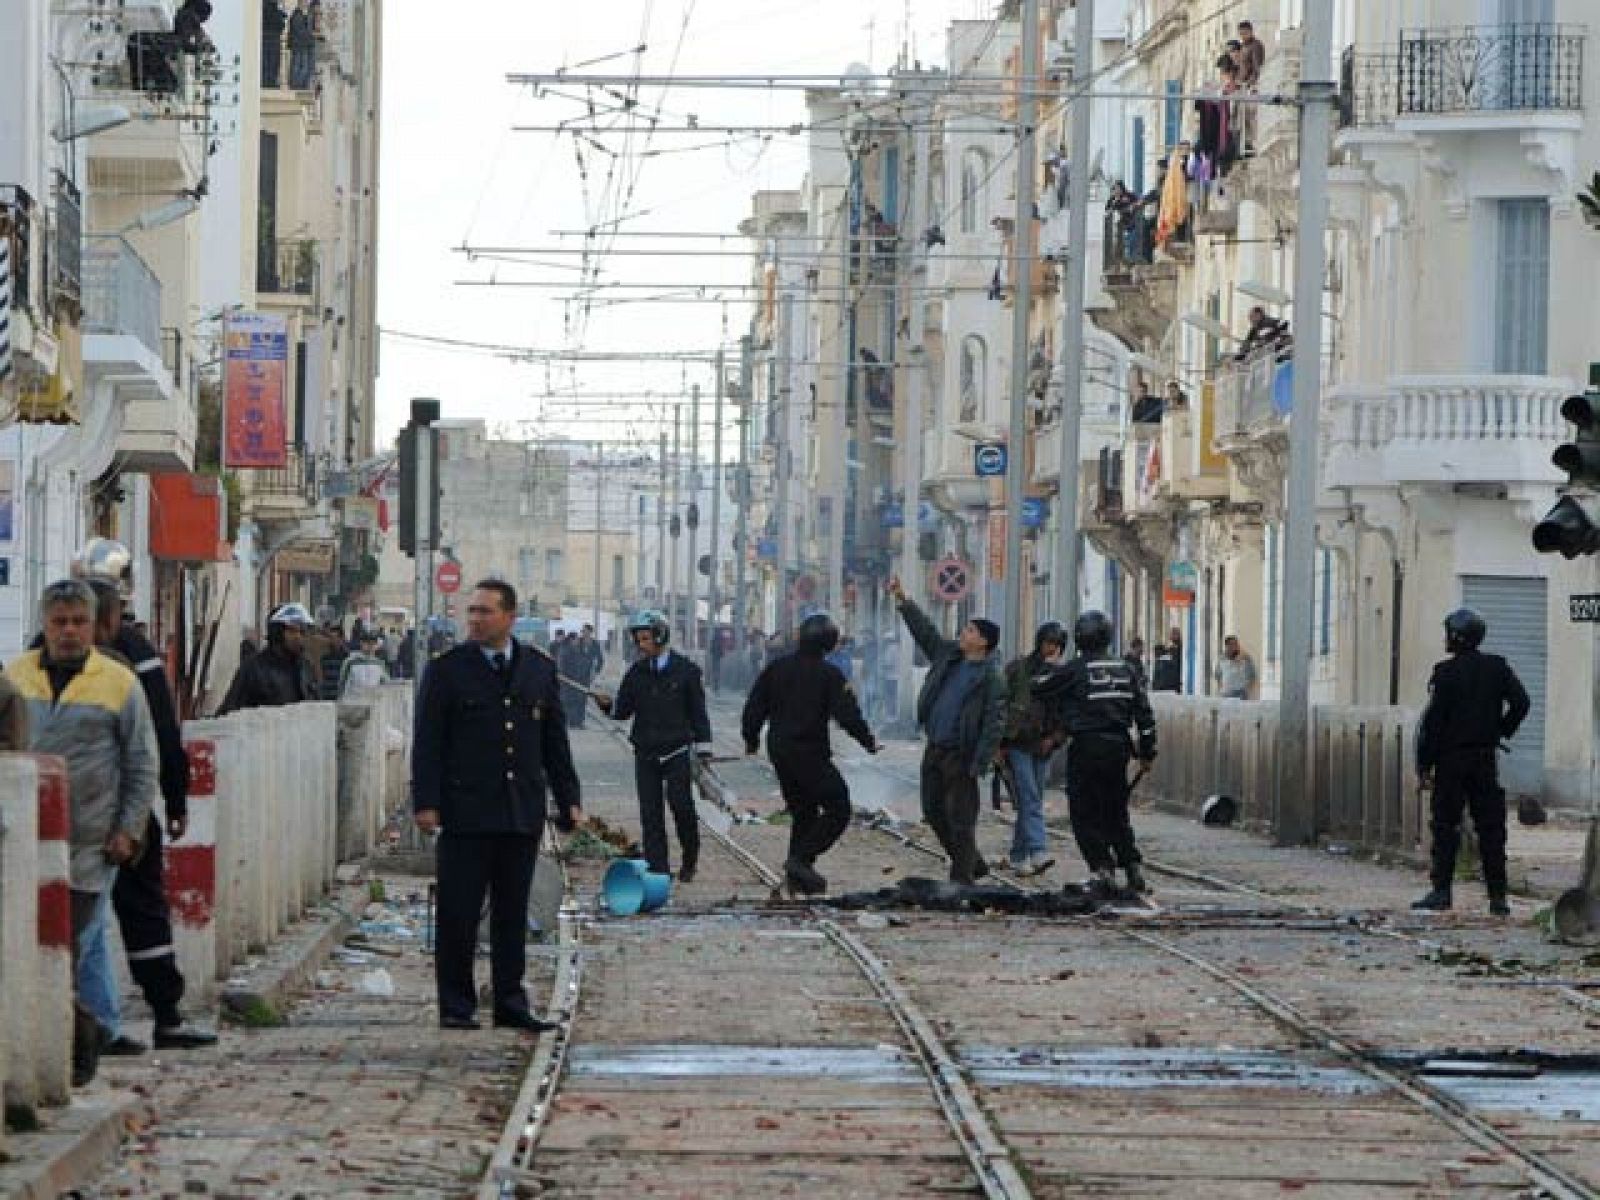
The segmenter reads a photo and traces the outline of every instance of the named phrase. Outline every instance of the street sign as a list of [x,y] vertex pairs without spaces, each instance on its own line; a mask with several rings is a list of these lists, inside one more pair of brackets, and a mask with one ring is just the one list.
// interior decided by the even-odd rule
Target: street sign
[[978,443],[974,449],[974,472],[979,478],[1002,477],[1006,474],[1008,459],[1007,446],[1003,443]]
[[435,581],[438,588],[441,592],[447,595],[453,594],[459,591],[462,581],[462,572],[458,563],[447,561],[440,564],[435,573]]
[[1023,529],[1037,529],[1042,527],[1048,518],[1049,508],[1047,499],[1028,497],[1023,499],[1021,511]]
[[971,572],[967,564],[956,556],[948,556],[934,563],[932,570],[932,591],[942,600],[948,603],[958,602],[966,596],[970,588]]
[[1600,593],[1572,595],[1569,599],[1569,619],[1574,622],[1600,623]]

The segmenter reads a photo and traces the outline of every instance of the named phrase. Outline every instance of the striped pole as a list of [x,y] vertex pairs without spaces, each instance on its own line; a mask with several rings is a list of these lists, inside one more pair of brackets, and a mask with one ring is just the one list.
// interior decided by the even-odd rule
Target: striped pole
[[8,229],[0,228],[0,383],[10,376],[13,366],[13,355],[11,325],[11,315],[13,294],[11,241]]
[[45,1104],[62,1105],[70,1100],[74,981],[70,875],[70,792],[66,761],[53,756],[33,755],[38,768],[38,944],[35,1040],[37,1089]]
[[176,954],[184,977],[209,1000],[214,993],[218,970],[218,949],[215,922],[217,891],[217,743],[213,738],[189,736],[184,743],[189,765],[188,826],[183,839],[165,847],[164,884],[173,924]]
[[31,758],[20,754],[0,754],[0,1075],[7,1107],[32,1113],[38,1103],[35,1069],[34,1015],[37,1003],[38,882],[37,871],[38,766]]

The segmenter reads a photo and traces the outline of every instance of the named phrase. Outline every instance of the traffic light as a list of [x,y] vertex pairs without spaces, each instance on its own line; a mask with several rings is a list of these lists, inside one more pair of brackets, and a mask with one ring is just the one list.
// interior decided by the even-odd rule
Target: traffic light
[[[418,399],[412,401],[412,421],[400,431],[397,448],[400,490],[398,522],[399,544],[402,554],[415,558],[418,453],[416,432],[419,427],[430,425],[440,417],[438,400]],[[437,433],[428,439],[430,454],[431,503],[430,540],[436,546],[440,535],[438,493],[439,485]]]
[[1533,546],[1539,553],[1559,553],[1569,559],[1600,552],[1600,364],[1592,364],[1590,374],[1591,387],[1585,393],[1568,397],[1561,406],[1561,416],[1576,427],[1574,440],[1559,446],[1552,455],[1552,463],[1568,474],[1567,490],[1533,530]]

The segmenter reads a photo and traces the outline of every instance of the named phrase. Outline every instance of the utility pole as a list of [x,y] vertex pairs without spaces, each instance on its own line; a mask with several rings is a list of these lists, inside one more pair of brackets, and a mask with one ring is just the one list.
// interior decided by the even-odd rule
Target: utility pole
[[679,508],[681,497],[681,479],[680,475],[681,459],[681,409],[675,406],[673,420],[672,467],[670,475],[671,497],[669,508],[668,531],[670,539],[670,549],[668,561],[667,606],[666,610],[669,629],[678,622],[678,557],[677,550],[681,527]]
[[845,505],[849,490],[849,441],[848,414],[849,400],[855,377],[855,305],[851,290],[851,268],[860,264],[852,262],[851,247],[853,235],[859,250],[865,231],[858,228],[852,236],[851,221],[857,169],[856,149],[852,146],[846,151],[849,164],[846,184],[841,194],[839,320],[837,343],[842,370],[841,384],[828,423],[828,442],[837,463],[836,486],[830,490],[826,605],[837,621],[841,619],[844,594],[844,557]]
[[659,482],[656,499],[657,537],[655,573],[655,598],[657,608],[665,602],[666,590],[666,549],[668,537],[667,512],[668,476],[668,443],[664,428],[659,435]]
[[603,640],[603,632],[600,619],[602,582],[601,578],[604,506],[604,443],[596,439],[595,490],[595,527],[593,553],[593,621],[596,638]]
[[1082,365],[1084,341],[1083,328],[1087,267],[1086,256],[1091,160],[1094,0],[1076,0],[1073,87],[1078,94],[1071,102],[1068,170],[1069,212],[1068,248],[1061,297],[1061,322],[1058,337],[1061,390],[1057,517],[1060,540],[1054,566],[1053,588],[1057,618],[1071,629],[1078,615],[1081,536],[1078,523],[1081,464]]
[[776,508],[778,528],[777,613],[778,631],[786,633],[794,627],[789,569],[794,557],[794,524],[791,514],[791,485],[795,404],[794,369],[791,357],[794,297],[786,293],[780,300],[778,365],[774,378],[778,385],[768,389],[777,413],[778,443],[776,457]]
[[753,380],[753,357],[752,337],[747,332],[740,340],[739,427],[739,463],[737,484],[738,508],[735,544],[735,595],[732,614],[735,654],[742,655],[746,646],[747,584],[747,565],[749,557],[749,509],[752,497],[749,483],[750,405]]
[[635,609],[644,607],[644,589],[647,572],[646,533],[646,494],[642,487],[636,486],[633,491],[633,499],[636,510],[637,531],[636,536],[636,580],[633,601]]
[[439,533],[437,434],[432,424],[440,418],[440,404],[437,399],[417,398],[411,401],[411,420],[400,434],[399,449],[401,479],[400,545],[403,552],[411,553],[414,563],[413,675],[418,678],[428,660],[426,626],[434,606],[433,566]]
[[687,600],[686,629],[684,642],[686,651],[693,656],[699,649],[698,622],[698,557],[697,550],[699,519],[698,501],[701,490],[699,448],[700,384],[691,387],[691,418],[689,430],[689,499],[686,514],[688,531],[686,568],[687,580]]
[[1016,158],[1014,228],[1012,252],[1013,294],[1013,323],[1009,426],[1005,488],[1004,622],[1001,629],[1002,643],[1013,655],[1029,644],[1023,633],[1022,509],[1026,483],[1027,393],[1030,359],[1029,318],[1034,250],[1035,159],[1035,135],[1039,49],[1039,0],[1023,0],[1018,105],[1019,133]]
[[710,527],[708,541],[708,636],[707,647],[708,661],[712,638],[716,638],[716,627],[720,605],[719,573],[720,569],[719,541],[723,472],[722,468],[723,418],[725,383],[725,362],[723,353],[719,348],[715,361],[713,447],[713,460],[711,471]]
[[[903,437],[902,541],[899,578],[908,597],[921,604],[923,571],[919,556],[921,493],[923,471],[923,421],[927,364],[925,348],[926,297],[918,290],[916,267],[920,259],[925,277],[927,253],[921,234],[929,222],[928,205],[931,151],[929,105],[926,92],[919,86],[919,102],[913,107],[910,119],[913,127],[912,179],[902,246],[901,278],[906,292],[907,331],[906,366],[903,375]],[[911,710],[915,662],[915,644],[908,635],[898,637],[897,688],[897,713],[902,723]]]
[[1315,834],[1310,756],[1310,669],[1313,643],[1315,530],[1320,391],[1320,364],[1323,330],[1321,309],[1326,253],[1328,150],[1336,86],[1331,79],[1333,0],[1306,0],[1300,103],[1299,180],[1294,294],[1293,407],[1289,425],[1290,453],[1284,562],[1283,640],[1274,831],[1278,844],[1301,844]]

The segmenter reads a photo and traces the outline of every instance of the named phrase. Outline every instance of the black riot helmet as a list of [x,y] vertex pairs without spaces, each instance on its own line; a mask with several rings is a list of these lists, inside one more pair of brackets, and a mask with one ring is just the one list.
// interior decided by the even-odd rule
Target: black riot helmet
[[1067,647],[1069,639],[1066,630],[1060,622],[1048,619],[1037,628],[1034,639],[1034,653],[1043,657],[1046,645],[1053,645],[1063,650]]
[[837,647],[840,637],[840,629],[829,613],[819,612],[806,617],[799,626],[797,632],[797,647],[800,652],[818,657],[826,656]]
[[1086,655],[1101,654],[1109,649],[1113,633],[1111,621],[1104,613],[1098,610],[1088,610],[1079,615],[1074,625],[1073,638],[1079,653]]
[[1486,638],[1487,627],[1482,617],[1473,610],[1464,607],[1451,612],[1443,622],[1446,633],[1446,647],[1450,654],[1478,648]]

